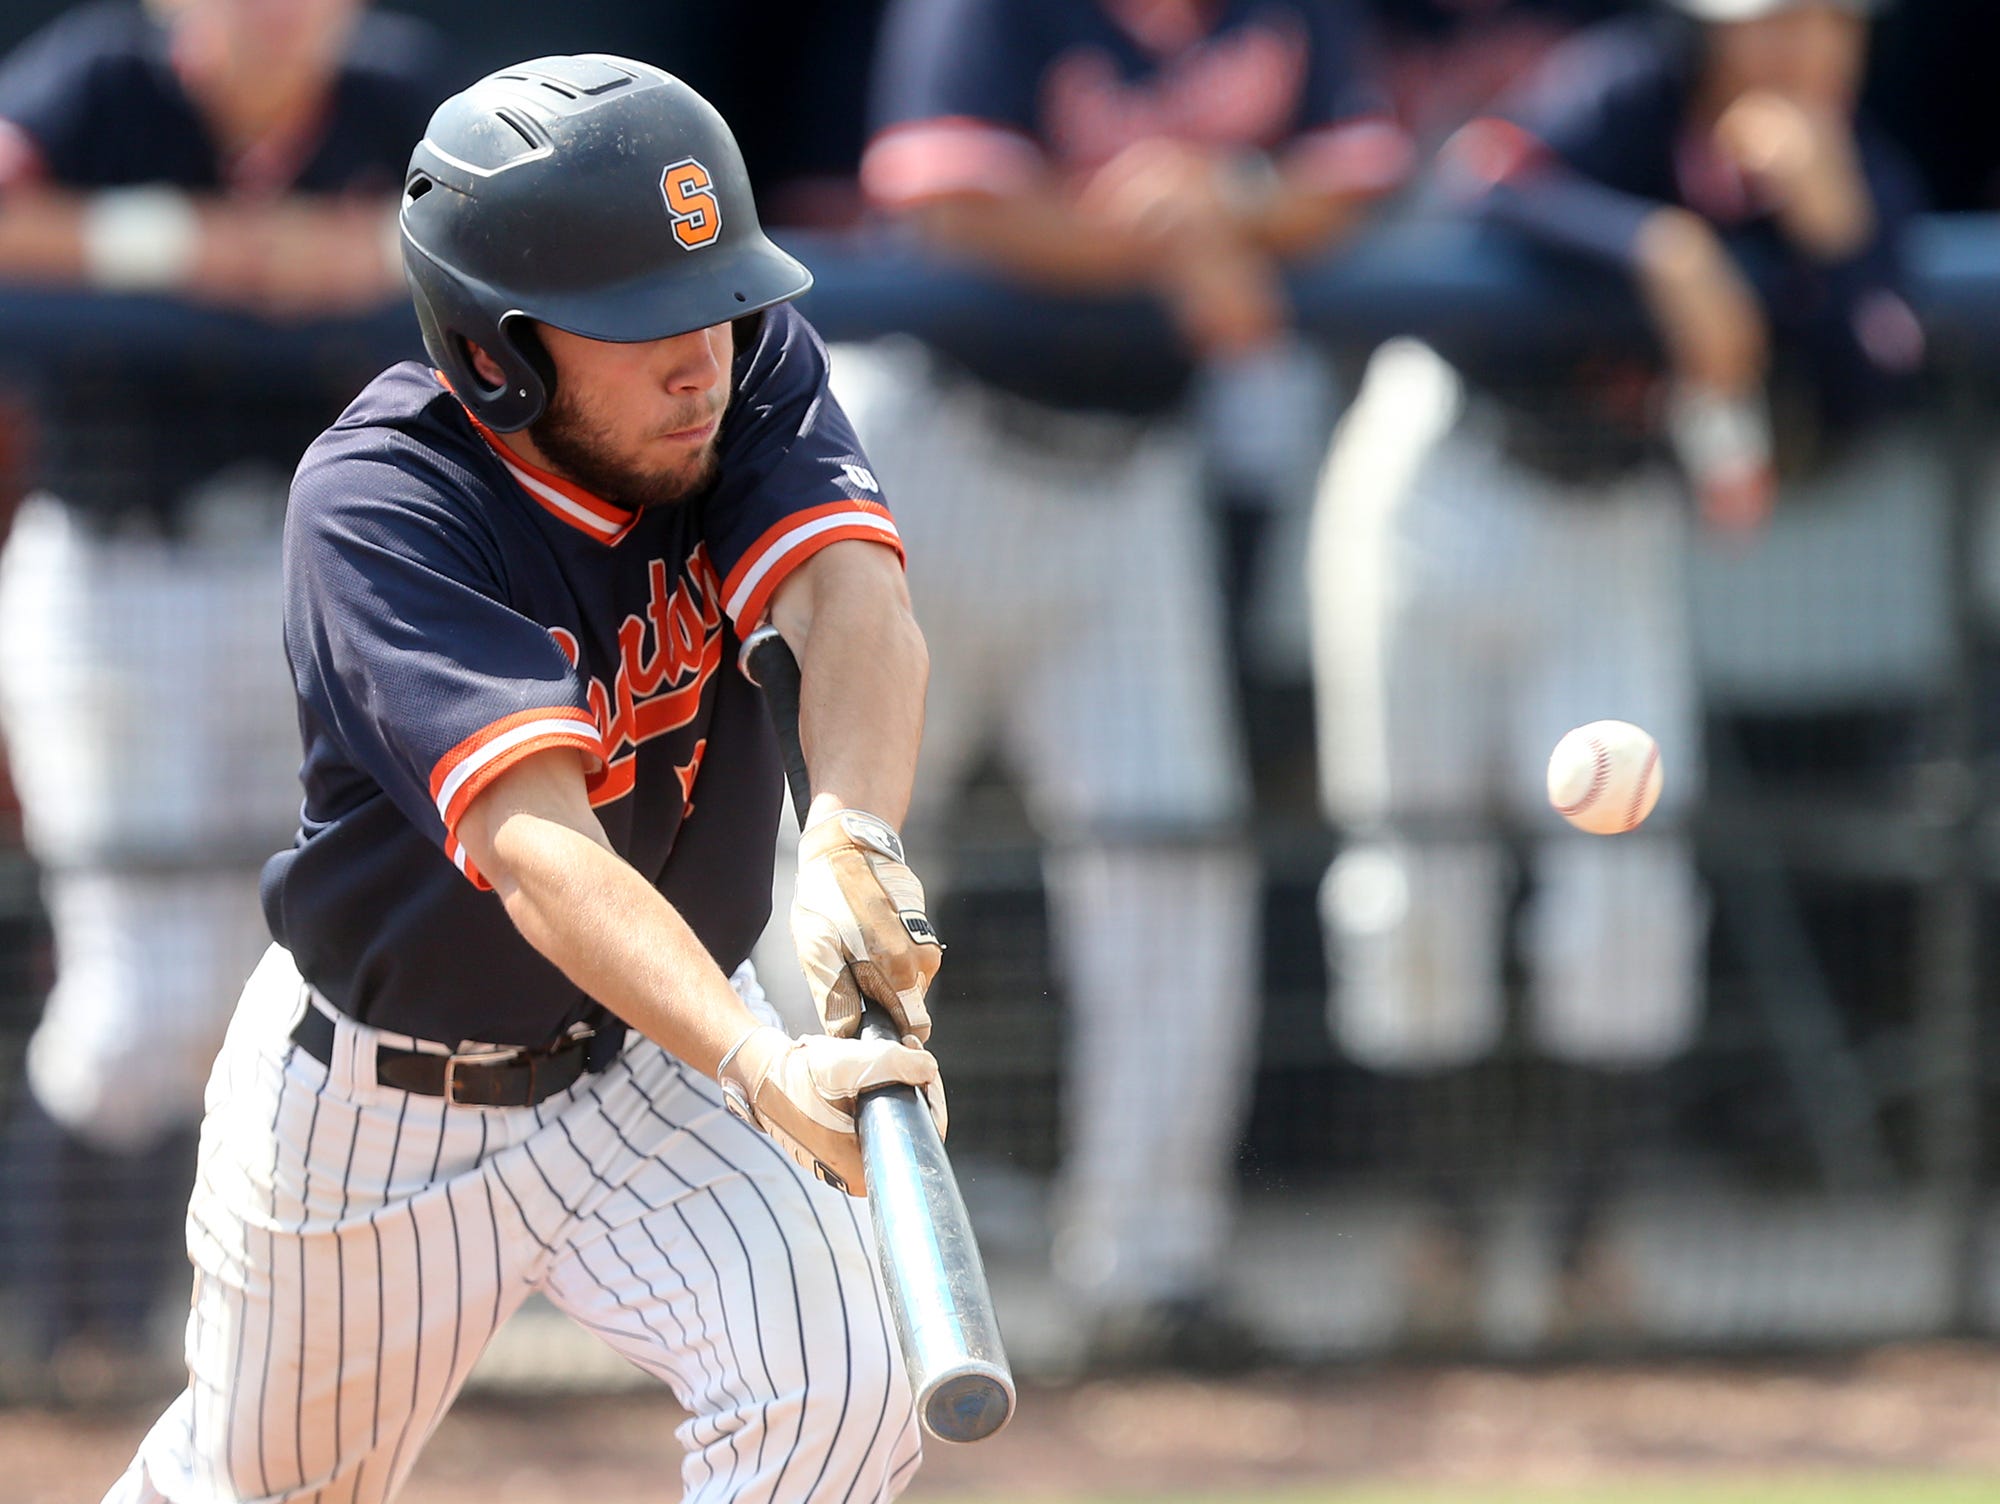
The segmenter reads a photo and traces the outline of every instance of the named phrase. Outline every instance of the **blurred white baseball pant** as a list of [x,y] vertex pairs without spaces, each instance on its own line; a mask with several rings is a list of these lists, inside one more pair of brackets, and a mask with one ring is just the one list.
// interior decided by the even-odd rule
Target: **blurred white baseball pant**
[[233,520],[219,535],[180,541],[98,534],[59,501],[40,495],[23,504],[0,560],[0,713],[31,852],[40,864],[57,952],[57,979],[28,1052],[29,1079],[39,1101],[57,1122],[98,1147],[136,1149],[200,1118],[202,1089],[241,981],[269,941],[256,897],[258,866],[297,826],[299,739],[283,651],[276,476],[247,481],[260,497],[222,490],[211,514]]
[[[1455,372],[1429,348],[1404,339],[1379,350],[1334,442],[1316,506],[1309,565],[1323,789],[1330,818],[1350,836],[1321,890],[1339,1039],[1354,1058],[1377,1068],[1422,1071],[1467,1063],[1491,1049],[1503,1027],[1501,976],[1508,872],[1503,820],[1542,832],[1532,843],[1533,889],[1526,939],[1535,1047],[1569,1063],[1613,1067],[1654,1065],[1687,1048],[1698,1024],[1706,909],[1680,819],[1701,785],[1697,696],[1684,581],[1688,512],[1671,475],[1652,469],[1591,490],[1565,487],[1509,458],[1496,431],[1498,415],[1466,396]],[[1647,830],[1611,839],[1571,832],[1546,806],[1546,757],[1565,730],[1600,717],[1626,719],[1651,730],[1662,746],[1666,793]]]
[[[1244,1119],[1257,1023],[1254,867],[1240,836],[1248,797],[1226,659],[1218,583],[1192,446],[1173,425],[1061,412],[1020,403],[970,382],[940,379],[920,347],[888,345],[836,349],[833,387],[857,428],[909,550],[911,593],[933,660],[914,829],[934,821],[987,745],[1000,748],[1044,839],[1055,957],[1069,1000],[1064,1153],[1057,1209],[1057,1267],[1080,1293],[1097,1304],[1136,1303],[1199,1291],[1213,1280],[1229,1228],[1236,1147]],[[919,851],[916,870],[937,889],[950,878]]]

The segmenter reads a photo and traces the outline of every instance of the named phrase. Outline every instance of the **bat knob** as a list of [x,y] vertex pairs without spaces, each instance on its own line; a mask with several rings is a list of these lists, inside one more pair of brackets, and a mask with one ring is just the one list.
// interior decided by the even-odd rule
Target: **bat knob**
[[919,1397],[920,1411],[926,1431],[939,1439],[950,1442],[971,1443],[987,1438],[1004,1426],[1014,1410],[1016,1396],[1011,1380],[1004,1370],[982,1366],[969,1371],[961,1370],[938,1381]]
[[768,688],[768,673],[759,673],[760,661],[768,655],[767,645],[774,640],[782,644],[783,638],[776,627],[766,623],[742,642],[738,655],[738,669],[753,684]]

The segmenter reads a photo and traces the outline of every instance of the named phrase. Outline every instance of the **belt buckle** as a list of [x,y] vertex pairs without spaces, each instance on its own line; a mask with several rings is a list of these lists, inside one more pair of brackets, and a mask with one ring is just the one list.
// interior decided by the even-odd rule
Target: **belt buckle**
[[534,1062],[531,1054],[516,1047],[506,1047],[447,1056],[444,1064],[443,1095],[448,1105],[492,1105],[487,1103],[467,1102],[459,1093],[458,1071],[462,1067],[481,1067],[507,1064],[525,1058],[530,1071],[529,1094],[532,1098]]

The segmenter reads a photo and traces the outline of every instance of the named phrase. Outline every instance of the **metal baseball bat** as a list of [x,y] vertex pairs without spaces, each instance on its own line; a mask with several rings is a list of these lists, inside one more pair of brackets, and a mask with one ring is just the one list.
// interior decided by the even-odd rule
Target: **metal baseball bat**
[[[995,1434],[1013,1414],[1017,1393],[1005,1358],[980,1252],[945,1149],[929,1112],[914,1087],[896,1086],[868,1091],[858,1102],[857,1121],[869,1192],[868,1200],[887,1295],[922,1423],[930,1434],[944,1441],[974,1442]],[[812,797],[799,730],[799,667],[789,647],[774,628],[764,627],[744,642],[738,666],[764,692],[784,759],[794,807],[803,826]],[[900,1036],[884,1009],[864,999],[862,1035],[895,1042]]]

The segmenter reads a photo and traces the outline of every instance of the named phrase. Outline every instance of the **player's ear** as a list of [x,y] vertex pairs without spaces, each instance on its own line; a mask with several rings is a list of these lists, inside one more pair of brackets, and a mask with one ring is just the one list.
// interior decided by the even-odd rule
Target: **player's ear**
[[466,340],[465,345],[475,372],[488,389],[503,388],[507,383],[507,377],[495,360],[476,342]]

